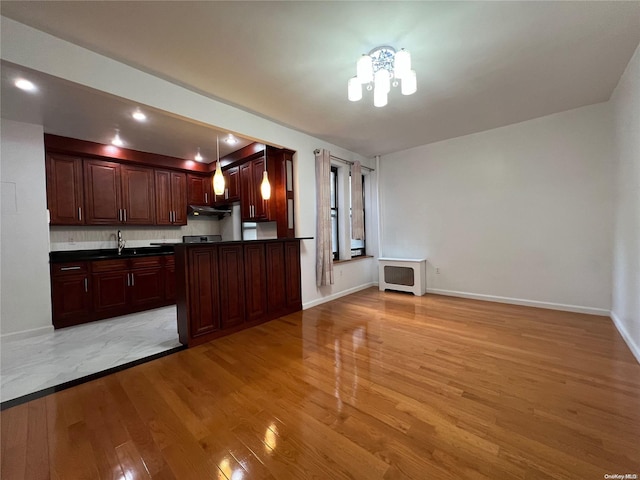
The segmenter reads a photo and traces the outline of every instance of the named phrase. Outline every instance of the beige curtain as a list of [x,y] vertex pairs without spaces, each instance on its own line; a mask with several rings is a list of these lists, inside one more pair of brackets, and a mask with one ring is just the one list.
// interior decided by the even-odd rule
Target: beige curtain
[[360,240],[364,239],[364,227],[363,192],[361,165],[359,161],[355,161],[351,168],[351,205],[352,239],[356,240]]
[[323,149],[315,151],[316,171],[317,215],[316,244],[316,280],[317,286],[334,284],[333,275],[332,241],[331,218],[331,203],[330,182],[331,168],[329,151]]

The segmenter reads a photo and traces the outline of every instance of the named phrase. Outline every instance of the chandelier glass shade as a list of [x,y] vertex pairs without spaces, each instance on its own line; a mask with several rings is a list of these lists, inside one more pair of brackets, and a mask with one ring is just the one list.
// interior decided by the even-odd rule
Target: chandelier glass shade
[[219,151],[219,140],[216,136],[217,158],[217,162],[215,172],[213,178],[213,189],[215,195],[223,195],[225,190],[225,181],[224,176],[221,169],[221,165]]
[[381,107],[386,105],[391,88],[400,85],[402,95],[411,95],[417,91],[416,71],[411,69],[411,58],[410,53],[403,49],[396,51],[393,47],[387,46],[373,48],[368,54],[363,54],[356,64],[356,75],[348,80],[348,97],[350,101],[360,101],[363,96],[363,86],[369,91],[373,90],[374,106]]

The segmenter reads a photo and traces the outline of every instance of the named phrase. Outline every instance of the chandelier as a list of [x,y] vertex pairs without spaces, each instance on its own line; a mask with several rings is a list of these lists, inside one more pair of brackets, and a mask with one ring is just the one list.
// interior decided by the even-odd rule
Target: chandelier
[[374,107],[382,107],[386,105],[391,87],[401,86],[401,94],[410,95],[417,91],[416,71],[411,69],[411,58],[409,52],[403,49],[397,51],[391,46],[380,46],[363,55],[357,62],[357,75],[348,81],[348,97],[350,101],[359,101],[363,96],[362,90],[363,84],[368,92],[373,90]]

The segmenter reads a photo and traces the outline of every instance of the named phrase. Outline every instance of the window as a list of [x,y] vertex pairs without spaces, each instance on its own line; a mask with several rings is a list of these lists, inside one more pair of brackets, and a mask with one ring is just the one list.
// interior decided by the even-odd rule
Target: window
[[331,200],[331,214],[332,236],[332,251],[334,260],[339,260],[339,241],[338,218],[338,168],[334,166],[331,166],[330,180],[331,184],[330,190]]
[[[365,231],[365,238],[360,240],[350,239],[351,245],[351,256],[352,258],[366,255],[366,247],[365,243],[366,237],[366,222],[364,223]],[[365,177],[363,174],[362,179],[362,185],[363,207],[363,216],[365,212],[364,210],[365,198]],[[349,180],[349,199],[351,199],[351,174]],[[350,217],[351,215],[351,207],[350,209]],[[351,226],[351,220],[350,223]]]

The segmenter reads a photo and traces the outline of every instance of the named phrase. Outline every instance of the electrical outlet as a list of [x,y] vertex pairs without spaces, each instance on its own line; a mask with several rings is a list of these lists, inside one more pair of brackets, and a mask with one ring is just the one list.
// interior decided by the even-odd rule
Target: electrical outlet
[[440,274],[440,270],[439,267],[436,267],[435,272],[436,270],[436,274]]

